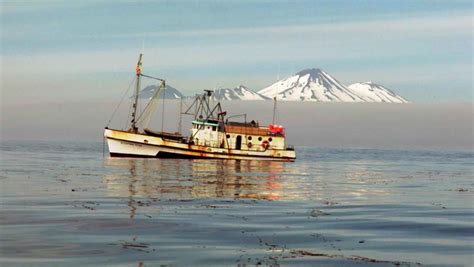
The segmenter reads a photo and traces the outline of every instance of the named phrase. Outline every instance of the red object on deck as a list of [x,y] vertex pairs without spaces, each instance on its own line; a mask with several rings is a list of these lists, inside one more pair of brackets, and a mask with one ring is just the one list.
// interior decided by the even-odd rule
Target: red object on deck
[[284,129],[282,125],[276,125],[270,124],[268,127],[271,134],[279,134],[283,136],[285,136]]

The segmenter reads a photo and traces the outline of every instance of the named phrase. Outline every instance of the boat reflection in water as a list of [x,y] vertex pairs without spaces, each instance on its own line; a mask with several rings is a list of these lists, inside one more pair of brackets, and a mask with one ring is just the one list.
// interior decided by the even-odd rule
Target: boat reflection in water
[[105,163],[108,169],[107,174],[103,178],[110,196],[119,197],[134,196],[138,198],[160,199],[165,200],[188,199],[209,199],[213,198],[230,199],[276,200],[303,201],[344,201],[352,196],[362,203],[375,199],[386,200],[394,196],[381,185],[393,182],[393,177],[385,175],[376,169],[371,168],[371,163],[358,161],[353,164],[348,164],[333,166],[335,171],[328,172],[328,164],[296,165],[290,163],[270,161],[207,160],[201,159],[190,160],[184,159],[108,158]]
[[200,160],[166,159],[162,160],[148,159],[109,158],[104,162],[111,171],[103,178],[110,195],[117,197],[132,197],[158,199],[197,199],[214,198],[239,199],[279,200],[283,197],[281,193],[282,187],[279,174],[284,172],[284,163],[271,161],[208,160]]

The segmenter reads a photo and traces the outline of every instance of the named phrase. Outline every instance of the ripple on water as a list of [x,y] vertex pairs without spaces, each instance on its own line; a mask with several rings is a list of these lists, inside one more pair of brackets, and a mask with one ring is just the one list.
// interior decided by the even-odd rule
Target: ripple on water
[[215,266],[245,264],[319,265],[330,266],[372,264],[376,266],[431,264],[443,266],[452,265],[470,265],[472,261],[473,242],[472,181],[472,153],[303,148],[298,151],[299,159],[293,163],[197,160],[119,159],[101,159],[101,145],[93,144],[62,145],[43,143],[26,145],[2,142],[2,157],[0,178],[2,210],[0,214],[0,262],[20,266],[27,265],[50,266],[58,263],[76,266],[115,265],[190,265]]

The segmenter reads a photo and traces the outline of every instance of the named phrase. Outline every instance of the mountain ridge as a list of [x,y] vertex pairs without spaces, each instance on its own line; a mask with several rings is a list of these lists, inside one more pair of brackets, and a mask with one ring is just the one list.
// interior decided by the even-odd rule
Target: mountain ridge
[[[326,102],[371,102],[394,103],[409,103],[409,101],[397,94],[392,90],[382,85],[371,81],[354,83],[347,86],[320,68],[308,68],[300,71],[291,76],[280,80],[258,91],[255,91],[242,84],[234,88],[221,88],[213,90],[212,99],[217,101],[228,100],[270,100],[274,98],[284,101],[303,101]],[[165,99],[170,99],[191,98],[191,96],[185,96],[177,89],[166,84],[165,93]],[[155,85],[150,85],[140,91],[139,98],[149,98],[153,96],[157,88]]]
[[375,102],[398,103],[409,103],[409,101],[402,97],[398,95],[388,88],[374,82],[368,81],[370,82],[363,82],[353,83],[347,87],[357,93],[368,102]]
[[232,89],[228,88],[223,88],[215,89],[213,95],[212,94],[212,99],[220,101],[221,100],[253,100],[251,101],[260,100],[269,100],[271,99],[258,93],[254,91],[243,85],[239,85],[239,86]]
[[[164,93],[165,99],[178,99],[186,97],[177,89],[169,85],[166,85],[165,88]],[[143,99],[147,99],[152,97],[155,93],[158,87],[159,86],[153,85],[149,85],[142,89],[139,93],[139,98]]]

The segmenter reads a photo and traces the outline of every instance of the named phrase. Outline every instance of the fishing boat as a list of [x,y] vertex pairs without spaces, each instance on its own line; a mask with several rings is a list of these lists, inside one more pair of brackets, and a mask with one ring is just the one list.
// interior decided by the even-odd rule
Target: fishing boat
[[[280,125],[271,124],[266,127],[260,126],[258,122],[254,120],[248,122],[245,114],[230,116],[222,108],[220,103],[212,104],[212,90],[206,90],[201,94],[196,95],[192,103],[184,110],[180,109],[180,123],[182,115],[193,115],[190,136],[184,136],[178,132],[155,131],[148,128],[148,124],[159,103],[160,96],[164,95],[166,84],[165,80],[147,75],[142,73],[142,54],[140,54],[136,69],[136,81],[131,110],[131,118],[129,128],[120,130],[105,127],[104,135],[111,157],[148,157],[171,158],[196,158],[219,159],[250,160],[294,161],[297,157],[293,147],[286,144],[285,129]],[[159,81],[160,85],[139,115],[138,104],[141,80],[143,77]],[[244,118],[244,122],[228,120],[239,116]],[[166,119],[163,115],[162,121]]]

